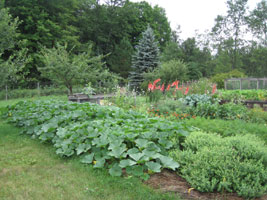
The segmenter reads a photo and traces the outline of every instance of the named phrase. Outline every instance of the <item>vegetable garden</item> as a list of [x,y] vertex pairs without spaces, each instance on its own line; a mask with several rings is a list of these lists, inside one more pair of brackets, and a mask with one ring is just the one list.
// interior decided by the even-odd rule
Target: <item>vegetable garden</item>
[[[10,122],[21,128],[22,132],[45,143],[49,143],[53,145],[57,154],[63,157],[78,157],[81,163],[91,165],[95,168],[106,168],[111,176],[132,176],[139,177],[144,180],[148,180],[151,174],[159,173],[164,169],[174,171],[188,182],[192,188],[201,192],[237,193],[237,195],[246,199],[266,196],[267,186],[267,152],[266,148],[267,136],[267,114],[259,108],[249,110],[244,105],[231,102],[221,105],[220,101],[224,96],[230,99],[244,98],[244,93],[234,92],[230,95],[228,91],[217,91],[215,87],[210,84],[210,92],[202,88],[203,83],[180,89],[177,81],[164,89],[162,85],[155,86],[161,82],[158,80],[150,85],[146,96],[132,97],[118,92],[112,99],[104,101],[106,105],[86,103],[81,104],[55,100],[35,101],[22,101],[12,106],[8,106],[4,112],[4,116]],[[257,91],[247,97],[265,98],[266,91]]]

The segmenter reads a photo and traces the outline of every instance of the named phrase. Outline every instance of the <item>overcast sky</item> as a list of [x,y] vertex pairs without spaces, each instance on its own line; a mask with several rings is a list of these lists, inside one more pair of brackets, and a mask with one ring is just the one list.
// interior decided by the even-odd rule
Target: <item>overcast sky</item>
[[[144,0],[148,2],[153,6],[158,5],[165,9],[166,13],[171,25],[172,29],[176,29],[177,25],[181,25],[181,30],[182,32],[180,36],[183,40],[189,37],[193,37],[195,34],[195,30],[199,30],[198,33],[204,33],[205,29],[211,30],[212,26],[213,28],[215,18],[219,15],[225,15],[227,10],[226,0]],[[248,5],[250,10],[255,8],[257,3],[258,3],[262,0],[248,0]],[[139,2],[143,0],[129,0],[133,2]]]

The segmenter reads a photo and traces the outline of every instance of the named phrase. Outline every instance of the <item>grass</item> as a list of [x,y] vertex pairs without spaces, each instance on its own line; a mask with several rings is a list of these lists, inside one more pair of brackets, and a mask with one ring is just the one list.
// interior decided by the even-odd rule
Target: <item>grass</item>
[[[143,184],[138,178],[111,177],[106,170],[97,170],[88,165],[82,165],[76,157],[70,159],[62,158],[55,154],[55,149],[49,144],[43,144],[36,140],[31,139],[29,136],[19,134],[20,130],[6,123],[2,120],[0,124],[0,199],[11,200],[51,199],[56,200],[67,199],[92,199],[96,200],[101,199],[109,199],[113,200],[130,199],[136,200],[163,199],[181,199],[175,194],[164,194],[154,190]],[[0,101],[0,107],[15,103],[22,99],[6,101]]]
[[61,96],[44,96],[40,97],[24,98],[12,99],[8,100],[4,100],[0,101],[0,108],[6,107],[7,105],[11,105],[16,103],[20,101],[29,100],[45,100],[52,99],[63,100],[67,100],[67,96],[65,95]]

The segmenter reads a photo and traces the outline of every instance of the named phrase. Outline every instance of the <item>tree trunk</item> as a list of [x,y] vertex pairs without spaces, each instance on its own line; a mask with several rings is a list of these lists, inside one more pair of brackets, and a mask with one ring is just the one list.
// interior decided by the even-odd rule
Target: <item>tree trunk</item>
[[72,86],[70,84],[68,87],[70,95],[73,95]]

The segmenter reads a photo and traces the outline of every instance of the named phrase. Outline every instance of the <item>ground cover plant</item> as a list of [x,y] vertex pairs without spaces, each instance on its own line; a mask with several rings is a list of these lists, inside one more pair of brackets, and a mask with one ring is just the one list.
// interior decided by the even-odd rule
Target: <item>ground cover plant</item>
[[131,111],[125,111],[119,108],[102,106],[87,103],[81,104],[57,101],[25,101],[9,107],[6,116],[12,122],[23,129],[23,132],[41,140],[43,142],[48,142],[53,144],[56,149],[56,153],[62,156],[67,157],[74,155],[81,156],[81,162],[87,164],[93,164],[94,168],[109,168],[109,173],[113,176],[121,176],[124,168],[129,175],[137,176],[145,179],[149,178],[149,173],[159,172],[164,168],[168,168],[174,170],[178,168],[179,164],[168,157],[168,150],[175,148],[179,148],[180,143],[188,133],[186,128],[183,124],[162,119],[156,118],[150,118],[146,115]]
[[[55,200],[70,199],[77,199],[100,200],[104,199],[111,200],[127,200],[131,199],[144,200],[160,200],[164,199],[169,200],[180,199],[177,194],[164,194],[152,189],[145,185],[137,178],[131,177],[123,178],[110,176],[106,170],[102,169],[97,170],[90,166],[81,164],[79,158],[74,158],[64,159],[55,154],[55,148],[48,144],[42,144],[37,140],[32,140],[29,136],[20,134],[20,129],[6,123],[0,119],[0,199],[6,200],[23,199],[31,200],[42,199],[51,199]],[[3,104],[1,100],[0,107]]]
[[236,136],[223,138],[219,135],[215,135],[199,132],[195,132],[185,139],[183,151],[178,149],[170,153],[171,155],[177,162],[181,163],[181,168],[179,168],[179,172],[188,182],[190,186],[202,192],[237,192],[238,195],[247,198],[252,198],[259,197],[267,193],[267,152],[266,147],[263,142],[256,137],[251,135]]

